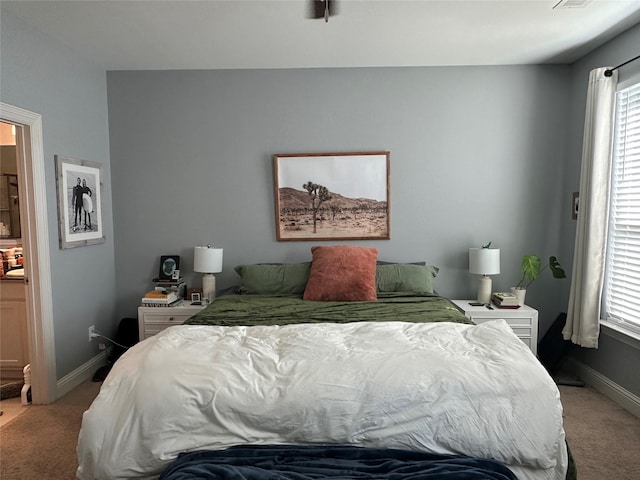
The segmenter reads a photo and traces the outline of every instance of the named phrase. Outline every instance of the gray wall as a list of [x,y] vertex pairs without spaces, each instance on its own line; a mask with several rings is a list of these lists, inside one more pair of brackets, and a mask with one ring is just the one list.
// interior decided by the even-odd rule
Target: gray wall
[[[581,156],[588,76],[590,71],[595,68],[618,65],[638,55],[638,45],[640,45],[640,25],[629,30],[583,58],[573,66],[571,77],[571,105],[569,153],[567,157],[567,174],[563,184],[564,198],[569,199],[572,191],[579,190]],[[640,395],[640,376],[629,366],[640,364],[640,351],[609,336],[601,334],[598,350],[580,348],[576,348],[574,356],[584,363],[625,388],[636,395]],[[562,247],[563,257],[573,259],[575,231],[575,223],[564,222],[562,226],[562,237],[566,239]],[[640,60],[619,69],[619,82],[640,73]],[[606,333],[604,328],[601,333]]]
[[[281,153],[387,150],[391,152],[391,241],[352,242],[380,248],[380,259],[398,261],[424,260],[441,268],[435,288],[450,298],[474,298],[478,279],[468,273],[468,248],[490,242],[502,249],[502,273],[494,277],[494,290],[507,289],[518,281],[522,254],[558,255],[562,219],[570,218],[570,206],[562,195],[562,172],[566,155],[570,84],[570,67],[530,66],[522,67],[490,67],[208,71],[108,72],[108,91],[117,272],[117,301],[119,317],[134,315],[140,299],[157,273],[160,254],[181,254],[182,269],[191,285],[200,285],[200,274],[193,274],[193,246],[211,242],[224,248],[224,272],[217,277],[220,288],[238,283],[233,265],[269,261],[290,262],[310,260],[310,247],[319,242],[276,242],[272,154]],[[567,305],[550,275],[534,284],[528,294],[528,302],[541,310],[541,332]]]
[[[502,274],[494,276],[494,290],[506,289],[516,282],[522,253],[557,254],[568,272],[571,268],[575,222],[570,219],[570,193],[578,189],[586,75],[592,67],[617,64],[633,56],[640,39],[639,26],[570,67],[552,66],[243,71],[111,72],[106,77],[103,70],[3,11],[1,21],[1,100],[43,114],[57,371],[59,379],[98,353],[86,340],[86,328],[92,324],[112,334],[120,317],[136,315],[136,306],[157,272],[160,254],[181,254],[188,282],[199,285],[201,276],[192,272],[192,246],[213,242],[225,248],[225,271],[218,277],[221,288],[238,282],[232,266],[244,262],[309,260],[312,242],[276,242],[274,227],[272,158],[273,153],[342,151],[387,149],[391,151],[391,241],[352,242],[379,247],[382,259],[402,261],[425,260],[441,267],[436,289],[448,297],[474,297],[477,280],[467,272],[467,248],[491,241],[502,250]],[[104,163],[106,244],[69,250],[58,249],[54,154]],[[598,351],[579,352],[580,358],[636,394],[639,388],[624,367],[638,361],[638,352],[607,337]],[[559,312],[566,309],[569,280],[556,282],[546,277],[528,291],[528,302],[541,310],[541,332],[545,331]]]
[[[114,320],[115,281],[113,229],[111,211],[111,201],[106,78],[103,70],[57,43],[33,30],[19,19],[3,11],[0,28],[1,42],[0,97],[3,102],[42,114],[47,206],[49,222],[51,272],[57,375],[59,379],[98,354],[97,342],[88,343],[87,327],[93,324],[100,331],[112,331]],[[105,188],[104,195],[104,228],[106,243],[94,246],[64,250],[58,248],[55,165],[55,154],[102,163]]]

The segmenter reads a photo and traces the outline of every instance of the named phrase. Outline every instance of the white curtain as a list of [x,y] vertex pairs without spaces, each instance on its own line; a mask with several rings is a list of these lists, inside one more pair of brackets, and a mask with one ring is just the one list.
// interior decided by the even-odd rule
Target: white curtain
[[566,324],[563,330],[563,338],[584,347],[598,348],[600,306],[605,266],[611,160],[611,148],[613,135],[615,98],[617,82],[617,70],[608,78],[603,73],[608,69],[603,67],[590,71],[588,88],[583,143],[579,207],[570,294]]

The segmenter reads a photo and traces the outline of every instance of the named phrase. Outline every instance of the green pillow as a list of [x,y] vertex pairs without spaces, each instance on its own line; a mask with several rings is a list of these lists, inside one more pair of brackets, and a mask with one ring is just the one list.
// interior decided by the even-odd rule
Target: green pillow
[[[391,262],[378,260],[376,263],[378,265],[391,265],[398,264],[398,262]],[[400,264],[420,265],[425,266],[426,264],[426,262],[404,262]]]
[[376,266],[376,286],[377,292],[391,292],[434,293],[433,286],[433,280],[437,274],[439,269],[433,266],[425,266],[413,264],[384,264]]
[[311,266],[311,262],[303,262],[305,263],[285,264],[255,264],[239,265],[234,268],[241,278],[240,293],[245,294],[280,295],[281,294],[303,294],[306,286],[310,271]]

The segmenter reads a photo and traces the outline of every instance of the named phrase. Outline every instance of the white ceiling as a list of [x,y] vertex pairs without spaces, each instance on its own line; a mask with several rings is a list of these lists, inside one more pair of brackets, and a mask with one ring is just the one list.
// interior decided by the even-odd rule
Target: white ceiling
[[505,65],[551,63],[570,63],[640,21],[640,0],[568,0],[587,4],[577,8],[553,7],[560,0],[340,0],[338,14],[328,21],[308,19],[307,0],[253,0],[155,1],[149,0],[17,1],[1,0],[0,7],[55,38],[109,70],[343,67],[388,66]]

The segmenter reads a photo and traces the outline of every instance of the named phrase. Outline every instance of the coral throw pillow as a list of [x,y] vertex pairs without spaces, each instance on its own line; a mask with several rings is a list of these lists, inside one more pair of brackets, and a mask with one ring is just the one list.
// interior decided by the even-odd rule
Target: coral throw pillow
[[308,281],[303,296],[303,300],[328,301],[373,301],[377,300],[376,289],[376,263],[378,252],[377,248],[337,245],[339,246],[317,246],[311,248],[312,256],[312,263]]

